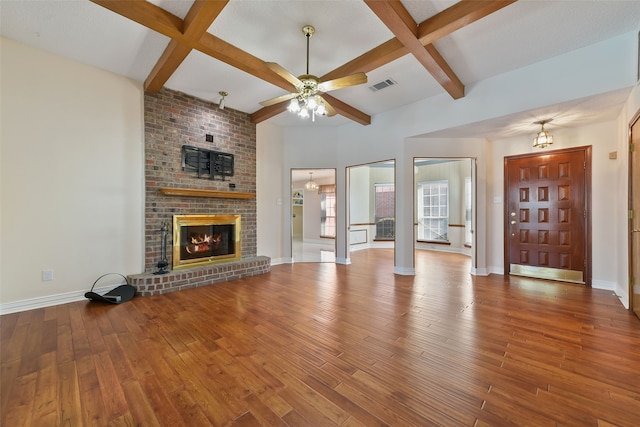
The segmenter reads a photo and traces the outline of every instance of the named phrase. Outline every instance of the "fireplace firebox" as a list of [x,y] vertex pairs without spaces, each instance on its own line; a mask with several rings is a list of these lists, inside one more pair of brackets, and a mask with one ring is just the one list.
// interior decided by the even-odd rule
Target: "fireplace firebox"
[[174,215],[173,220],[173,269],[179,269],[222,262],[227,262],[241,259],[241,222],[240,215]]

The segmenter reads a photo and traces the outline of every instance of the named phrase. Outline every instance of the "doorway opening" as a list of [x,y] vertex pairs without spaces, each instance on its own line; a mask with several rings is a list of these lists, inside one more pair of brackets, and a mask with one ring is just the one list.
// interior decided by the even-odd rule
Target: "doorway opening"
[[414,158],[414,228],[415,250],[427,250],[458,253],[471,257],[471,266],[475,265],[476,183],[474,158]]
[[395,160],[384,161],[347,167],[348,196],[347,241],[347,253],[374,248],[391,248],[395,250],[395,180]]
[[336,194],[336,169],[291,169],[291,201],[292,229],[291,250],[293,262],[335,262],[336,212],[337,201]]

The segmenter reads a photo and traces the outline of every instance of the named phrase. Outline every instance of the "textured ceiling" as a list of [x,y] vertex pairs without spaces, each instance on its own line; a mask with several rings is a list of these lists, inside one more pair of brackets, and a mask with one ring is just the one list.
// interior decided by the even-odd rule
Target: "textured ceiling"
[[[468,86],[476,82],[631,31],[638,30],[640,19],[640,1],[554,1],[520,0],[435,42],[435,46],[463,83]],[[311,24],[317,29],[310,41],[310,73],[320,76],[394,37],[391,32],[363,1],[351,0],[231,0],[207,31],[264,61],[276,62],[295,75],[304,74],[306,41],[301,31],[302,25]],[[2,36],[140,81],[146,79],[169,42],[168,38],[87,0],[0,0],[0,32]],[[192,51],[166,83],[166,87],[217,103],[220,91],[228,91],[227,107],[250,113],[261,109],[258,102],[287,93],[280,88],[197,51]],[[372,116],[423,99],[442,94],[444,90],[413,56],[407,55],[368,73],[368,84],[332,92],[333,96]],[[547,110],[557,110],[569,116],[597,118],[614,115],[625,100],[624,93],[614,93],[597,100],[584,100],[563,106],[549,106]],[[467,136],[479,128],[487,135],[512,134],[518,132],[517,120],[526,121],[530,133],[531,118],[525,115],[442,132],[437,136]],[[415,22],[421,22],[453,5],[455,1],[401,0]],[[191,7],[192,1],[154,0],[155,4],[183,19]],[[268,120],[282,126],[300,126],[300,119],[285,112]],[[314,126],[334,126],[351,122],[346,117],[337,116],[317,120]],[[368,87],[384,79],[392,79],[398,84],[375,93]]]

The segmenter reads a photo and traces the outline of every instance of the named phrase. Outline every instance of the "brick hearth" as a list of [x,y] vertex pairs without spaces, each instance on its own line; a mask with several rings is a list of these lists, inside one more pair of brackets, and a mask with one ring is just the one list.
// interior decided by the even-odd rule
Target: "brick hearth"
[[175,270],[163,275],[156,275],[149,273],[128,276],[128,283],[136,288],[138,295],[144,296],[157,295],[236,279],[270,272],[270,258],[262,256],[244,259],[239,261],[198,267],[182,270]]

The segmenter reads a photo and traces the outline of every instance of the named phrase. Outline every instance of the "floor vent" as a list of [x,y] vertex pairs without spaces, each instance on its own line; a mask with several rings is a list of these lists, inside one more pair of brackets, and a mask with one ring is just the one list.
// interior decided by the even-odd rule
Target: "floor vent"
[[369,87],[373,92],[378,91],[397,84],[397,82],[392,79],[386,79]]

